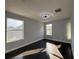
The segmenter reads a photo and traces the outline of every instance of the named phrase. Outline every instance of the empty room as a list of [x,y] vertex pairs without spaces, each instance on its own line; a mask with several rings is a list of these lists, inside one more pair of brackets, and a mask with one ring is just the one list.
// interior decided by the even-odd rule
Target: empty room
[[5,47],[5,58],[8,59],[73,59],[74,55],[73,57],[73,46],[72,41],[74,37],[73,36],[73,30],[74,32],[73,27],[74,29],[73,22],[73,0],[5,0],[5,14],[6,28],[6,32],[5,30],[6,34]]

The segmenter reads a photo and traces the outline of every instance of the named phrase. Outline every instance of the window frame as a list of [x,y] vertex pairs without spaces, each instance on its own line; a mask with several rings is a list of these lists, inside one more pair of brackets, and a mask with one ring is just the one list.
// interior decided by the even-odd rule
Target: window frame
[[[7,43],[11,43],[19,41],[24,39],[24,21],[16,18],[6,17],[6,38],[5,42]],[[14,20],[17,21],[22,21],[23,25],[22,24],[23,28],[22,30],[21,28],[22,34],[21,33],[22,37],[21,39],[17,39],[9,42],[8,39],[8,28],[7,24],[8,26],[7,22],[8,24],[8,19]],[[17,30],[15,30],[15,31],[19,31]],[[14,31],[14,30],[13,30],[13,31]]]
[[[52,23],[48,23],[46,24],[45,25],[45,35],[47,36],[53,36],[53,31],[52,31],[53,25]],[[51,31],[52,33],[49,35],[47,34],[47,30],[46,25],[51,25]],[[49,30],[50,30],[50,29],[49,28]]]
[[66,25],[66,32],[67,40],[71,40],[71,34],[72,36],[71,32],[72,34],[71,29],[71,21],[68,21]]

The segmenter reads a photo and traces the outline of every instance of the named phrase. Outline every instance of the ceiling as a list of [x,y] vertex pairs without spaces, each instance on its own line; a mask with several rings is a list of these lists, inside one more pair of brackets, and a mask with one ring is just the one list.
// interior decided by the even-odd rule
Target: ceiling
[[[47,21],[56,20],[67,18],[71,16],[73,8],[73,0],[5,0],[6,5],[5,3],[6,8],[5,6],[6,11],[14,13],[22,16],[30,18],[34,20],[42,21],[43,22]],[[43,12],[48,12],[53,14],[55,16],[52,16],[48,19],[45,20],[41,18],[43,17],[39,16],[41,15],[39,14]],[[59,8],[61,8],[61,12],[56,13],[55,10]]]

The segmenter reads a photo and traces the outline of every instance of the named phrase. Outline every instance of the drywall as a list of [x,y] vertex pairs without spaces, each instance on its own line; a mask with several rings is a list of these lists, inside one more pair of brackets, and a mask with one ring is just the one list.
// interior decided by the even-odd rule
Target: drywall
[[[18,15],[8,12],[6,12],[6,18],[8,17],[13,18],[20,20],[23,20],[24,22],[24,38],[25,39],[14,42],[10,43],[5,43],[6,48],[6,52],[8,52],[21,47],[29,44],[39,40],[43,39],[43,31],[44,33],[43,28],[43,23],[41,22],[35,21],[31,19]],[[6,20],[7,20],[8,19],[6,19]],[[7,38],[7,35],[6,36]]]
[[66,26],[68,22],[69,20],[70,22],[70,18],[66,18],[68,19],[55,20],[56,21],[46,22],[44,24],[44,30],[45,28],[45,24],[47,24],[51,23],[52,25],[52,31],[53,35],[51,36],[49,36],[45,35],[46,31],[44,31],[45,33],[44,34],[44,38],[53,40],[58,41],[60,41],[70,43],[72,41],[67,40],[67,34],[66,36],[67,31],[66,30]]
[[71,6],[73,6],[71,18],[71,32],[72,30],[71,34],[72,42],[71,41],[72,47],[73,57],[74,55],[74,0],[73,1],[73,5]]
[[74,56],[74,7],[73,9],[71,19],[71,29],[72,33],[71,31],[72,35],[71,33],[72,42],[71,45],[72,43],[72,48],[73,54]]

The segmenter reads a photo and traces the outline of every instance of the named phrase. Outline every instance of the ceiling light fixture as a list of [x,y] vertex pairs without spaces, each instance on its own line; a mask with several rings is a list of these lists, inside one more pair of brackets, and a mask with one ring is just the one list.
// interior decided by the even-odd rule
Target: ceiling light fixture
[[49,12],[42,12],[41,14],[40,12],[40,17],[41,15],[42,19],[46,19],[45,20],[51,17],[52,16],[54,16],[54,14]]

